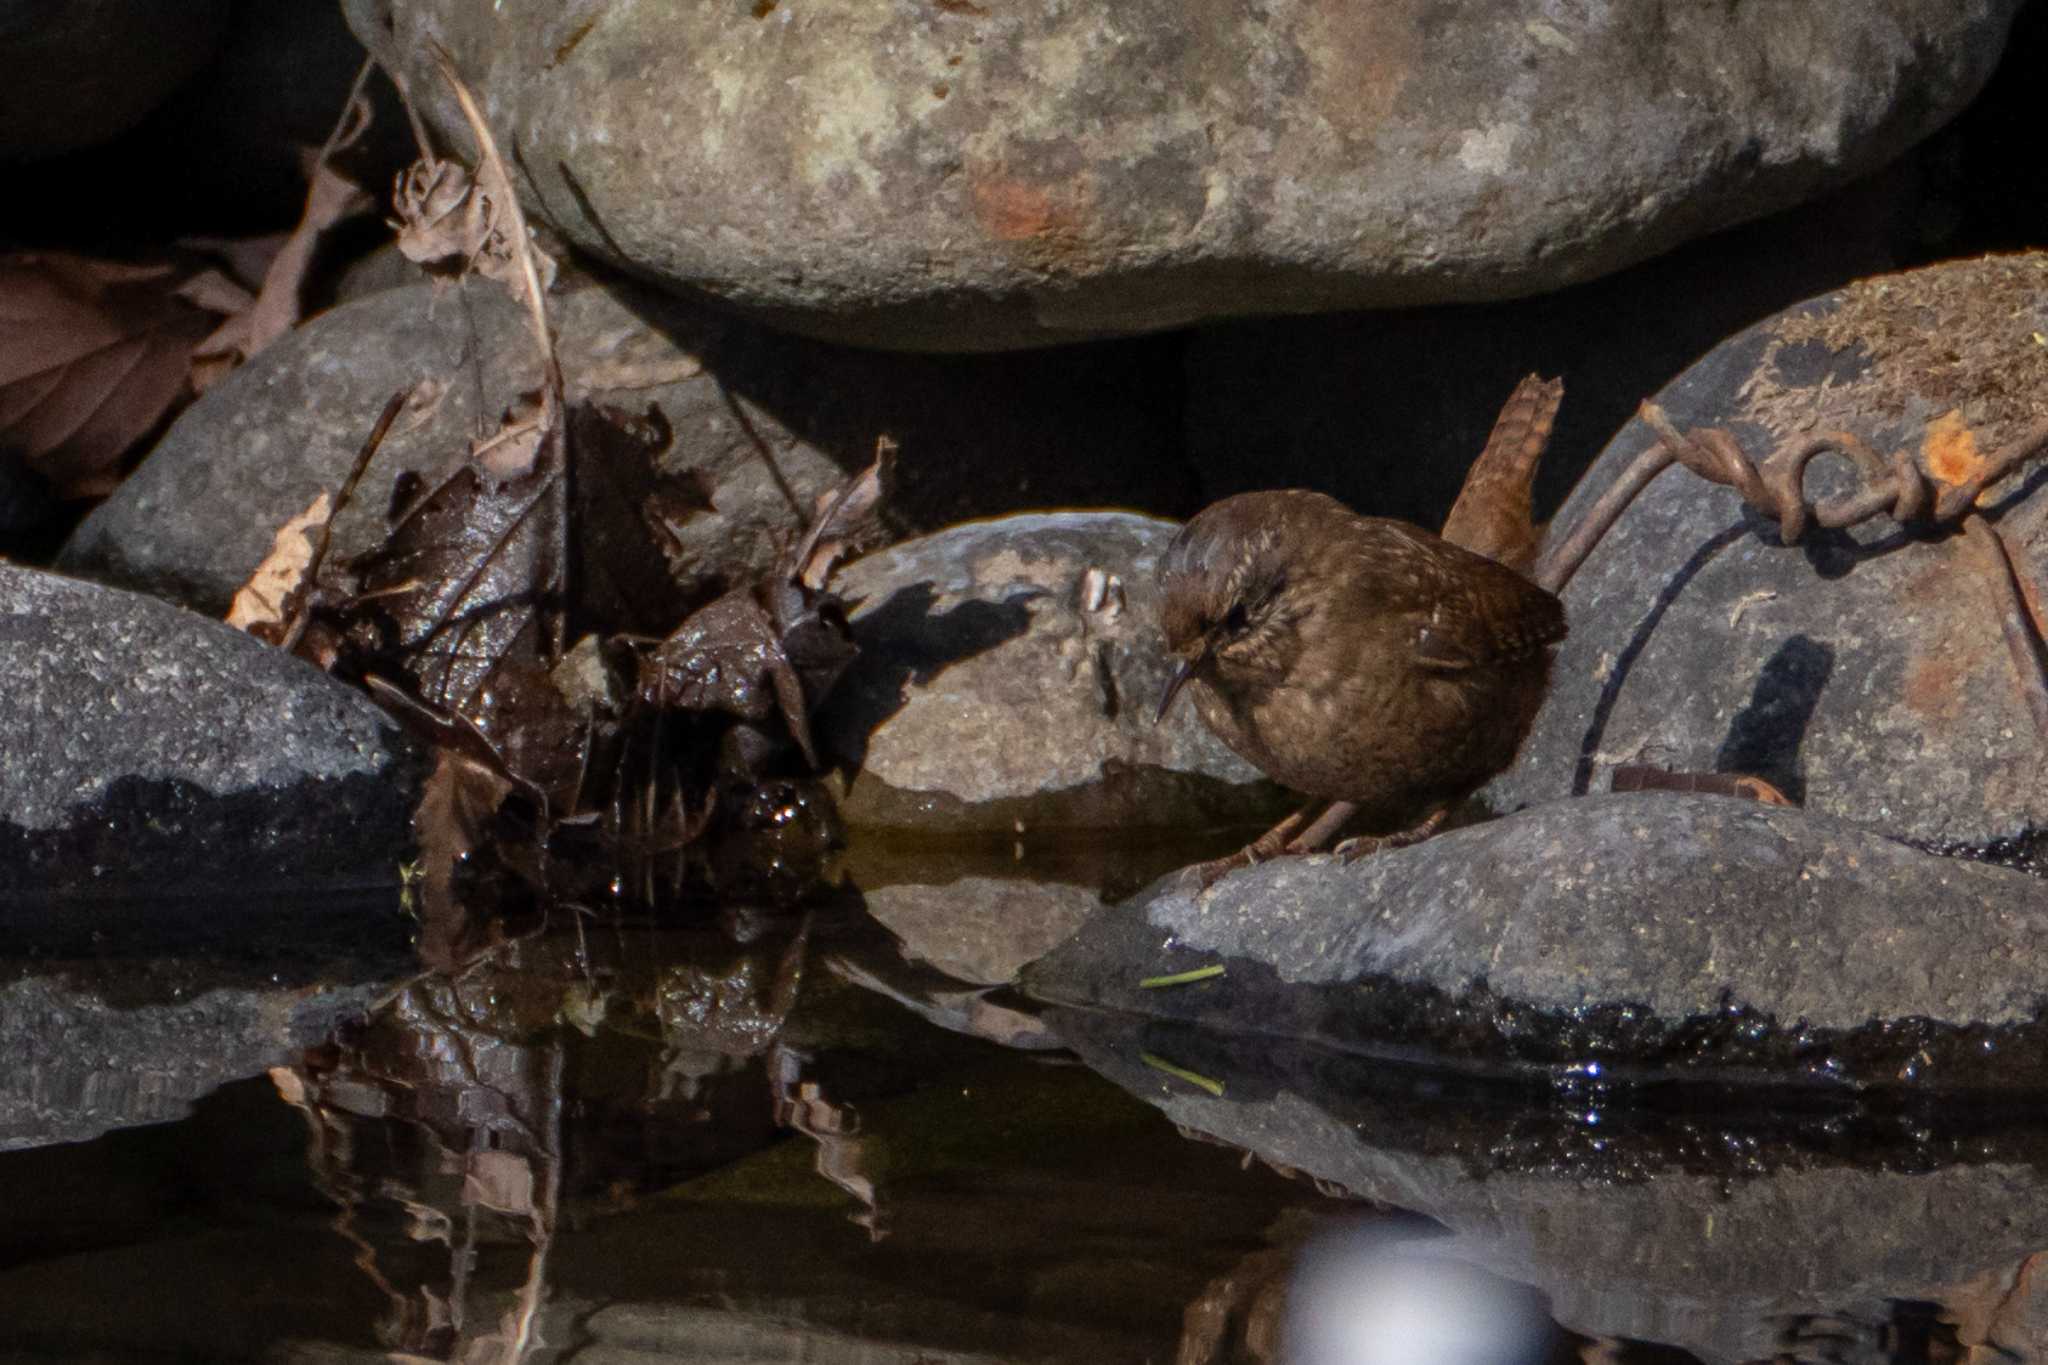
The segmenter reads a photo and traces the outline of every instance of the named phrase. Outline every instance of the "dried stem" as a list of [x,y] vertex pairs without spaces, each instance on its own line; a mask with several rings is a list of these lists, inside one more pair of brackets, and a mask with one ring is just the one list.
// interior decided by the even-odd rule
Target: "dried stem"
[[492,168],[496,182],[507,187],[504,203],[491,206],[505,217],[507,245],[519,263],[530,324],[543,359],[548,399],[558,410],[561,402],[561,375],[546,317],[542,288],[534,258],[529,228],[517,195],[509,190],[512,182],[494,140],[468,88],[460,78],[447,51],[435,43],[431,55],[456,98],[476,140],[480,164]]
[[1993,596],[2000,627],[2038,734],[2048,741],[2048,652],[2039,633],[2039,625],[2028,608],[2009,549],[1996,527],[1975,512],[1962,517],[1961,532]]

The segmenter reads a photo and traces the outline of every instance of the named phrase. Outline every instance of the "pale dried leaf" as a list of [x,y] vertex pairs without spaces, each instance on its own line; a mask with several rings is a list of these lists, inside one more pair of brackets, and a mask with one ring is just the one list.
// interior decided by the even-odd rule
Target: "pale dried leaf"
[[[459,275],[474,272],[503,283],[517,294],[524,294],[523,274],[503,208],[511,188],[486,170],[476,177],[460,164],[450,161],[421,159],[401,174],[394,196],[398,250],[410,260],[435,273]],[[537,277],[543,290],[552,287],[558,268],[554,259],[530,241],[526,244],[534,257]]]
[[292,617],[295,599],[302,594],[314,554],[315,533],[326,526],[332,515],[329,495],[323,489],[303,512],[287,521],[275,534],[271,551],[235,595],[226,619],[228,624],[259,635],[281,638]]
[[501,483],[524,477],[534,469],[544,442],[557,425],[548,390],[544,389],[521,395],[505,414],[497,431],[471,444],[471,459],[488,475]]
[[217,269],[202,269],[180,282],[173,291],[178,296],[206,311],[227,315],[245,311],[255,302],[255,296],[228,272]]
[[876,517],[897,446],[886,437],[878,439],[875,460],[866,468],[819,498],[813,521],[792,557],[795,567],[790,577],[813,591],[824,587],[840,559],[874,531]]
[[702,358],[678,349],[668,338],[637,323],[592,337],[564,338],[562,362],[572,401],[677,383],[704,373]]
[[339,223],[371,208],[374,201],[362,187],[333,167],[332,155],[357,143],[369,126],[371,106],[366,96],[355,93],[328,143],[308,159],[308,191],[300,220],[267,261],[258,294],[233,310],[227,321],[198,348],[205,369],[195,368],[195,384],[201,391],[222,373],[252,356],[298,323],[302,316],[301,293],[322,235]]

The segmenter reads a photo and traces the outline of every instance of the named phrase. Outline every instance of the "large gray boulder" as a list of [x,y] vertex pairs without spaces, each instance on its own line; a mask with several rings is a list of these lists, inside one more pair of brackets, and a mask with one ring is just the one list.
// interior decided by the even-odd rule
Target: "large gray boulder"
[[[1281,859],[1233,873],[1203,892],[1178,875],[1103,913],[1023,975],[1027,989],[1054,1002],[1106,1006],[1228,1030],[1269,1033],[1435,1059],[1448,1066],[1549,1072],[1591,1061],[1618,1075],[1774,1078],[1782,1083],[2037,1091],[2048,1085],[2048,1038],[2039,1017],[2048,995],[2048,961],[2036,949],[2048,931],[2048,884],[2023,873],[1923,853],[1839,820],[1725,798],[1658,793],[1563,800],[1348,864],[1327,855]],[[1176,986],[1155,979],[1220,965],[1224,972]]]
[[[677,529],[685,590],[702,594],[764,570],[820,492],[872,459],[878,436],[893,436],[901,450],[887,509],[900,525],[918,530],[1021,506],[1140,498],[1156,507],[1189,508],[1194,485],[1171,457],[1178,420],[1174,355],[1149,342],[1024,357],[900,357],[869,354],[782,335],[620,284],[554,294],[548,304],[569,395],[637,413],[657,404],[675,432],[665,466],[702,472],[716,508]],[[495,282],[473,279],[440,297],[425,283],[375,294],[333,309],[278,341],[187,409],[133,475],[77,529],[59,560],[66,570],[153,592],[218,614],[270,547],[275,528],[344,480],[377,414],[394,392],[422,386],[385,441],[355,500],[335,521],[335,554],[344,557],[379,543],[395,476],[406,468],[438,476],[539,377],[538,363],[524,314]]]
[[[424,769],[417,748],[366,695],[235,629],[157,600],[30,569],[0,565],[0,773],[0,893],[130,894],[394,887],[411,838],[410,813]],[[53,911],[27,902],[0,913],[0,926],[35,937],[90,923],[98,912],[66,899]]]
[[1879,166],[1958,111],[1996,63],[2017,0],[1882,0],[1854,6],[1638,4],[1564,9],[1517,0],[1446,6],[1415,0],[1348,8],[1302,0],[1193,10],[1169,0],[1107,6],[946,4],[915,10],[837,0],[728,7],[507,8],[484,0],[349,0],[353,27],[458,146],[469,138],[429,54],[444,46],[518,165],[529,206],[580,246],[675,288],[704,292],[805,330],[868,344],[958,350],[1029,345],[1235,315],[1476,300],[1539,292],[1614,269],[1702,233],[1783,207]]
[[[1933,845],[1996,848],[2048,826],[2048,739],[2032,724],[1984,577],[1959,537],[1919,533],[1882,517],[1850,531],[1813,530],[1791,548],[1732,492],[1674,468],[1649,485],[1564,592],[1572,633],[1560,650],[1551,694],[1517,763],[1489,789],[1501,807],[1605,788],[1610,767],[1628,763],[1762,775],[1811,810]],[[1731,338],[1656,395],[1677,426],[1726,426],[1758,460],[1783,439],[1846,429],[1885,455],[1902,450],[1937,477],[1958,478],[2039,421],[2048,368],[2048,252],[1953,262],[1863,282],[1794,308]],[[2037,589],[2048,585],[2048,507],[2037,468],[1993,489],[1983,504]],[[1638,419],[1618,433],[1553,525],[1565,529],[1655,437]],[[1816,497],[1851,488],[1845,465],[1823,457],[1807,475]]]
[[1186,707],[1156,726],[1152,717],[1169,668],[1158,634],[1154,566],[1176,529],[1175,523],[1126,513],[1076,512],[1018,516],[967,524],[891,547],[849,565],[834,584],[855,605],[851,628],[862,653],[818,718],[821,742],[848,774],[843,811],[849,825],[933,832],[1211,828],[1255,822],[1283,803],[1277,788],[1215,740]]

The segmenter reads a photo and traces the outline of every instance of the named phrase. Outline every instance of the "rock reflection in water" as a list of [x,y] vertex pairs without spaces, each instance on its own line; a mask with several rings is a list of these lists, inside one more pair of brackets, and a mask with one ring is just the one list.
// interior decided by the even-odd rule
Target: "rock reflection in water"
[[[2039,1115],[1960,1106],[1889,1112],[1835,1100],[1760,1114],[1737,1094],[1621,1093],[1596,1084],[1532,1087],[1456,1078],[1268,1040],[1230,1039],[1184,1027],[1096,1013],[1053,1011],[1046,1022],[1096,1069],[1189,1128],[1358,1199],[1426,1217],[1437,1235],[1391,1249],[1383,1230],[1353,1235],[1341,1253],[1302,1253],[1282,1330],[1284,1360],[1378,1360],[1359,1343],[1442,1326],[1436,1346],[1386,1358],[1461,1360],[1456,1333],[1477,1328],[1478,1308],[1426,1312],[1421,1290],[1500,1306],[1500,1332],[1520,1321],[1510,1304],[1544,1304],[1586,1361],[1877,1365],[2048,1360],[2048,1277],[2036,1284],[2037,1257],[2048,1244],[2048,1136]],[[1561,1334],[1529,1359],[1559,1359]],[[1469,1359],[1513,1360],[1498,1343]]]

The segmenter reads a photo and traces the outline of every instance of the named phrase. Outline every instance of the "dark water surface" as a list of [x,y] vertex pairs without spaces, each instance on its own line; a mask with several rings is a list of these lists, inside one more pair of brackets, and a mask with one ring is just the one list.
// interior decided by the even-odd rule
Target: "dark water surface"
[[1845,1099],[1757,1114],[1738,1095],[1618,1095],[1592,1074],[1515,1085],[1031,1004],[933,971],[1018,929],[1012,914],[967,949],[899,942],[851,896],[803,911],[729,912],[690,928],[561,922],[451,977],[410,975],[400,956],[323,949],[293,974],[195,953],[12,962],[0,978],[0,1360],[966,1362],[1975,1362],[2048,1360],[2048,1285],[2033,1274],[2048,1237],[2048,1124],[2020,1111],[1870,1111]]

